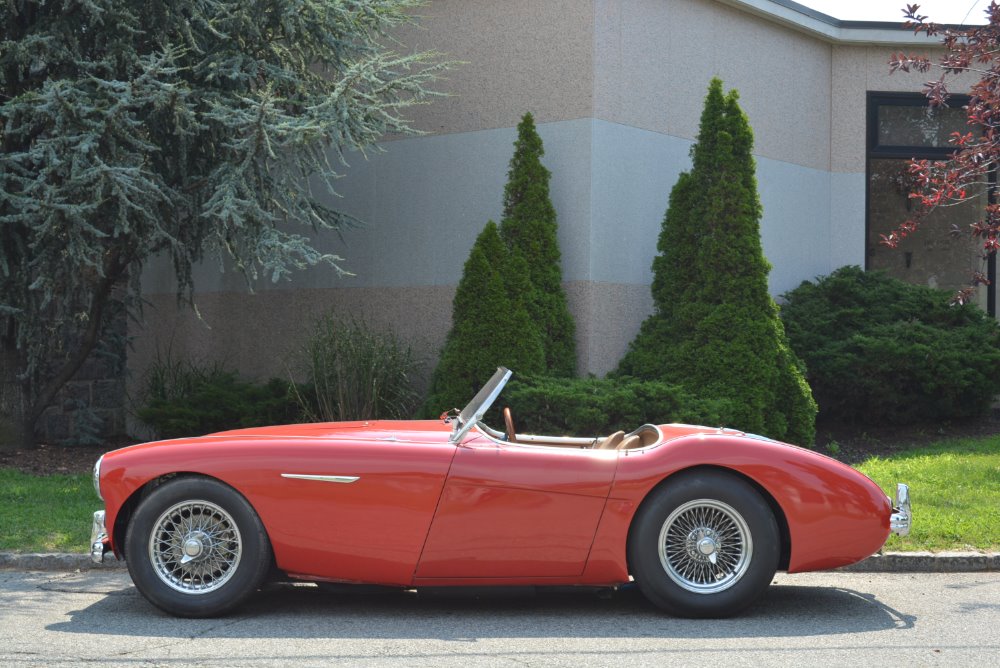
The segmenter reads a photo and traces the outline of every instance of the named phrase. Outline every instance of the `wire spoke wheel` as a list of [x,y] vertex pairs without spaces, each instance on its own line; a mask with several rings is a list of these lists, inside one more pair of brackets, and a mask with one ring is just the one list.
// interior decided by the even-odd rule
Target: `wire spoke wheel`
[[737,475],[715,469],[695,469],[672,476],[647,496],[633,520],[628,546],[631,573],[640,589],[649,600],[666,611],[679,616],[698,618],[718,618],[732,616],[752,604],[767,589],[780,562],[782,541],[775,512],[761,493],[750,483]]
[[731,506],[718,500],[702,498],[689,501],[677,507],[665,520],[660,531],[658,544],[660,562],[670,579],[683,589],[698,594],[711,594],[723,591],[736,584],[747,571],[753,557],[753,543],[750,529],[741,514]]
[[164,511],[155,522],[149,538],[148,548],[150,561],[158,578],[169,587],[185,594],[205,594],[218,590],[236,573],[243,553],[243,540],[236,522],[228,512],[217,504],[203,500],[187,500],[176,504]]
[[144,496],[129,520],[124,539],[124,551],[129,572],[138,590],[150,603],[171,614],[187,617],[210,617],[227,613],[257,591],[273,564],[273,554],[265,528],[252,506],[239,492],[217,480],[191,474],[163,481]]

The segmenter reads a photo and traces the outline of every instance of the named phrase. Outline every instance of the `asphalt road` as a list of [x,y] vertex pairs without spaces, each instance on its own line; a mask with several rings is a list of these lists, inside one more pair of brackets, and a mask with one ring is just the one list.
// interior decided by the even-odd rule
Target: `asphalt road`
[[894,574],[871,573],[779,574],[765,598],[743,616],[729,620],[688,620],[672,618],[652,609],[636,591],[622,591],[607,599],[588,593],[546,593],[533,596],[449,598],[408,594],[337,594],[309,586],[276,585],[259,594],[233,616],[214,620],[189,620],[170,617],[153,608],[137,593],[124,571],[73,573],[29,573],[0,570],[0,666],[58,666],[90,662],[126,666],[266,666],[293,663],[297,666],[357,665],[364,666],[638,666],[653,665],[742,666],[746,665],[837,666],[884,665],[913,666],[997,665],[1000,660],[1000,573]]

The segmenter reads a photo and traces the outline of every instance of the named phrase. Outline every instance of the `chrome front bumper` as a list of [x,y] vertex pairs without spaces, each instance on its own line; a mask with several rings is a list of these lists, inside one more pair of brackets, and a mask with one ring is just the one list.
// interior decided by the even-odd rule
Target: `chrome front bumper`
[[891,499],[893,511],[890,517],[890,531],[900,536],[904,536],[908,535],[912,521],[912,515],[908,485],[901,483],[897,483],[895,499]]
[[108,543],[108,536],[105,525],[105,510],[94,512],[92,524],[90,550],[91,560],[95,563],[103,563],[105,553],[111,549]]

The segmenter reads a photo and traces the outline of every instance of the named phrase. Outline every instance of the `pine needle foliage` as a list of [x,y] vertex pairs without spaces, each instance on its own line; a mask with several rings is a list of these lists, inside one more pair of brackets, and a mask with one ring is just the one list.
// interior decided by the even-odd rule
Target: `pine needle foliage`
[[447,336],[440,360],[432,376],[430,391],[423,411],[424,417],[436,417],[444,411],[464,406],[501,365],[529,373],[541,373],[545,367],[544,349],[537,329],[533,325],[525,302],[527,265],[518,250],[508,251],[502,241],[496,223],[489,221],[477,239],[466,262],[453,302],[452,328]]
[[880,272],[867,272],[856,266],[847,266],[786,293],[781,312],[790,343],[807,365],[811,385],[823,418],[844,422],[882,425],[954,420],[988,414],[1000,389],[1000,325],[974,304],[955,304],[950,293],[901,281]]
[[761,247],[759,223],[763,211],[757,194],[752,131],[734,90],[724,95],[721,80],[712,79],[705,103],[697,141],[692,150],[692,169],[682,174],[673,188],[658,243],[659,255],[654,259],[652,292],[655,312],[644,323],[619,366],[618,374],[679,384],[700,398],[728,400],[732,412],[725,417],[729,426],[809,446],[814,441],[816,406],[804,377],[802,364],[790,349],[776,306],[768,291],[767,278],[770,268]]
[[186,0],[148,3],[135,0],[71,0],[45,3],[14,0],[0,4],[0,326],[3,382],[20,387],[23,422],[29,434],[35,420],[106,332],[104,310],[110,296],[131,277],[129,296],[137,302],[141,269],[151,256],[162,253],[172,258],[181,297],[192,297],[192,265],[211,254],[253,278],[284,279],[295,269],[322,263],[340,270],[339,259],[312,246],[315,232],[341,229],[353,221],[330,206],[334,183],[347,152],[368,147],[385,134],[411,132],[401,113],[428,96],[427,87],[447,64],[428,53],[400,55],[388,49],[391,28],[407,22],[420,0]]
[[518,250],[526,260],[532,289],[528,305],[529,312],[541,333],[545,349],[546,369],[549,375],[571,377],[576,371],[575,327],[562,285],[561,256],[558,245],[556,213],[549,196],[550,172],[540,163],[544,152],[542,141],[536,130],[532,114],[526,113],[518,126],[518,134],[504,192],[504,210],[499,232],[509,248]]

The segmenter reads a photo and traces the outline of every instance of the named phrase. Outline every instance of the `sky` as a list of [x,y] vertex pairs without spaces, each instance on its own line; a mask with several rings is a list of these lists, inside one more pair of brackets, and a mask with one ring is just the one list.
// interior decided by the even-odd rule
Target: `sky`
[[938,23],[959,24],[985,24],[984,11],[989,5],[989,0],[798,0],[794,1],[836,18],[844,20],[875,21],[902,21],[902,8],[908,4],[920,4],[919,13]]

